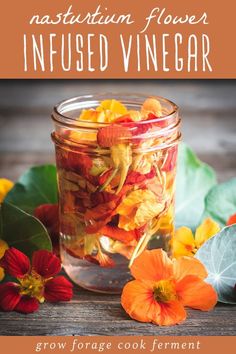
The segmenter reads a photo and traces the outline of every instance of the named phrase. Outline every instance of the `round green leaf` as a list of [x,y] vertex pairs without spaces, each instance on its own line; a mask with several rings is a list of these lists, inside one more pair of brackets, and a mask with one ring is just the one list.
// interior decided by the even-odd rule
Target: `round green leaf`
[[210,217],[217,221],[221,226],[225,226],[229,217],[236,213],[236,178],[234,178],[218,185],[212,188],[206,197],[205,202],[205,210],[202,218]]
[[56,167],[53,165],[44,165],[42,166],[36,166],[31,168],[24,174],[20,178],[13,188],[8,194],[5,199],[5,201],[17,206],[28,213],[33,214],[35,208],[42,204],[53,204],[57,203],[58,199],[57,194],[57,186]]
[[51,251],[52,247],[51,241],[46,229],[40,221],[17,207],[10,204],[3,202],[5,203],[0,204],[0,238],[6,241],[8,245],[16,248],[28,255],[30,257],[35,250],[41,249],[45,249]]
[[236,224],[231,226],[223,228],[217,235],[216,235],[208,240],[199,250],[196,254],[196,258],[198,258],[205,266],[208,272],[208,278],[205,280],[209,283],[214,287],[218,294],[218,298],[219,302],[235,304],[236,302],[236,292],[235,288],[236,280]]
[[199,224],[200,219],[204,209],[204,200],[207,193],[216,183],[216,176],[214,170],[206,164],[200,161],[191,149],[185,144],[181,143],[179,147],[176,188],[176,227],[186,226],[194,230]]

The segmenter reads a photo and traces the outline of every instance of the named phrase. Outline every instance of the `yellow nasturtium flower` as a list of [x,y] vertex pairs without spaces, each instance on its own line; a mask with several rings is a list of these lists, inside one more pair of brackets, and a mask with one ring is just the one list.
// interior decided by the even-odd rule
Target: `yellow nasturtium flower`
[[177,258],[183,256],[193,256],[202,245],[210,238],[216,234],[220,231],[220,226],[215,221],[210,218],[208,218],[203,221],[201,225],[197,228],[194,236],[191,230],[187,227],[181,227],[176,231],[172,241],[172,247],[173,257]]
[[[12,189],[13,185],[14,185],[12,181],[9,180],[4,178],[0,178],[0,204],[4,200],[8,192]],[[5,251],[8,249],[8,246],[6,242],[1,239],[0,240],[0,260],[4,255]],[[0,267],[0,282],[4,277],[4,271],[2,267]]]
[[114,99],[110,99],[112,100],[105,100],[101,102],[99,107],[96,110],[100,112],[103,111],[107,112],[108,111],[113,113],[118,114],[121,116],[127,113],[127,110],[125,106],[120,102]]
[[92,109],[83,110],[79,118],[81,120],[93,122],[108,123],[110,123],[117,118],[124,115],[128,112],[125,106],[120,102],[114,99],[110,100],[106,100],[102,101],[98,107],[97,106],[96,110]]
[[[110,123],[117,118],[124,115],[128,112],[125,106],[120,102],[114,99],[109,100],[105,100],[101,102],[99,106],[95,109],[84,109],[80,115],[78,119],[80,121],[98,123]],[[87,141],[92,142],[96,141],[97,136],[96,132],[91,132],[88,128],[88,131],[84,131],[82,132],[76,129],[70,132],[70,139],[76,142],[83,140]],[[83,126],[86,127],[86,125]]]
[[146,115],[147,117],[149,113],[151,113],[158,117],[161,117],[162,115],[162,108],[161,104],[156,98],[152,97],[148,98],[144,101],[144,102],[141,109],[141,114],[145,117]]
[[165,203],[157,200],[157,196],[153,192],[149,190],[143,190],[139,189],[141,190],[136,190],[131,192],[127,197],[123,199],[122,203],[117,207],[117,213],[120,215],[119,220],[119,227],[127,231],[133,230],[141,227],[145,225],[149,221],[160,214],[163,210],[165,206]]
[[4,178],[0,178],[0,203],[3,202],[4,199],[9,191],[11,190],[14,185],[14,183],[13,182],[9,180]]
[[[0,239],[0,260],[4,255],[5,251],[8,249],[8,245],[7,244],[4,240]],[[0,282],[3,279],[5,274],[4,275],[4,270],[1,266],[0,269]]]

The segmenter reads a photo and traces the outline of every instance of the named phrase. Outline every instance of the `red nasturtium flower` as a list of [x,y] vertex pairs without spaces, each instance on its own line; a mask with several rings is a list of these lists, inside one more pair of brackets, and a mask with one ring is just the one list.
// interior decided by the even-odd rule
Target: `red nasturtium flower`
[[235,224],[236,224],[236,213],[232,215],[231,215],[228,220],[226,224],[228,226]]
[[97,135],[97,141],[99,146],[104,147],[111,147],[122,142],[122,139],[127,139],[127,138],[130,134],[128,129],[122,125],[114,124],[110,125],[99,129]]
[[32,258],[32,266],[28,257],[20,251],[14,248],[10,248],[5,253],[3,258],[1,259],[0,264],[9,275],[16,278],[18,282],[7,282],[0,285],[0,308],[4,311],[14,311],[25,313],[30,313],[35,311],[39,308],[39,303],[43,303],[46,300],[51,302],[66,301],[71,300],[73,294],[72,285],[64,276],[60,276],[54,277],[61,271],[61,264],[59,258],[52,253],[46,250],[39,250],[34,252]]
[[205,311],[211,310],[215,305],[217,301],[217,295],[212,286],[203,281],[208,276],[205,268],[198,259],[187,257],[183,257],[173,260],[170,259],[165,252],[160,249],[150,251],[146,250],[134,261],[131,267],[131,272],[135,280],[129,282],[124,287],[121,299],[121,304],[130,317],[141,322],[151,322],[160,325],[173,325],[182,322],[186,317],[186,313],[184,306]]

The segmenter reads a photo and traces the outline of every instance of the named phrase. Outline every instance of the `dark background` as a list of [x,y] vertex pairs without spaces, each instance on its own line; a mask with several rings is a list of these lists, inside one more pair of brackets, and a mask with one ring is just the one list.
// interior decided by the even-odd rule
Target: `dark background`
[[192,147],[202,160],[212,165],[216,169],[220,182],[236,175],[236,80],[108,80],[0,80],[0,176],[15,180],[29,167],[33,165],[54,162],[53,145],[50,138],[50,133],[53,127],[50,116],[53,106],[61,100],[82,94],[108,92],[133,92],[164,96],[179,105],[182,121],[183,139]]

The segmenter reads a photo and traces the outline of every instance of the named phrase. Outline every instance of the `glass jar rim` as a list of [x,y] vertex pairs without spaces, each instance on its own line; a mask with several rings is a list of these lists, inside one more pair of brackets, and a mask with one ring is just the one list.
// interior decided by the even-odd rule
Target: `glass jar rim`
[[[127,105],[130,104],[134,104],[141,105],[148,98],[154,98],[158,100],[162,103],[170,105],[171,109],[169,113],[164,115],[160,117],[156,117],[148,120],[142,120],[134,122],[137,124],[148,124],[152,123],[163,122],[169,119],[179,112],[179,107],[175,103],[170,100],[166,98],[161,96],[135,93],[106,92],[102,93],[94,93],[78,96],[63,100],[54,106],[52,114],[52,118],[53,120],[66,126],[77,127],[81,124],[83,127],[85,123],[88,129],[90,124],[93,129],[97,127],[107,126],[112,123],[86,121],[75,118],[70,117],[63,112],[61,108],[65,105],[66,106],[70,106],[79,109],[88,109],[92,107],[82,103],[89,102],[98,102],[103,100],[114,99],[119,100],[119,97],[124,97],[124,99],[119,101]],[[93,101],[89,101],[89,99],[94,99]],[[115,124],[123,124],[118,122]],[[141,100],[138,103],[137,100]]]

